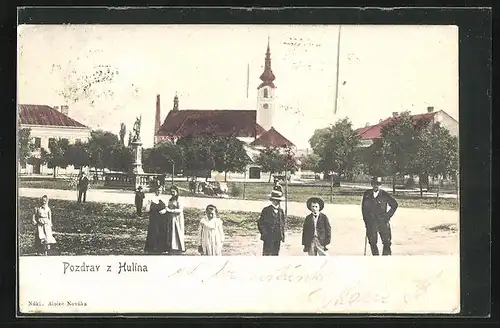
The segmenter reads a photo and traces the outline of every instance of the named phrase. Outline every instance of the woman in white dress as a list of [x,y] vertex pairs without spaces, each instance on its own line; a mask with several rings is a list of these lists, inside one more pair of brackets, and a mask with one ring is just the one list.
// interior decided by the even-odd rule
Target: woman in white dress
[[32,218],[32,224],[36,226],[35,237],[35,247],[46,256],[51,247],[51,245],[56,244],[56,240],[53,236],[52,227],[52,215],[51,210],[48,204],[48,196],[44,195],[41,199],[41,205],[38,207],[36,207]]
[[222,220],[218,217],[218,213],[217,208],[213,205],[208,205],[206,208],[206,215],[200,220],[199,229],[199,245],[198,250],[201,255],[216,256],[222,256],[222,248],[225,238],[223,228],[223,224]]
[[167,251],[169,255],[178,255],[185,252],[185,234],[184,219],[183,208],[182,204],[179,199],[179,189],[175,186],[171,186],[170,190],[171,196],[168,202],[166,209],[167,214],[168,218],[167,235]]

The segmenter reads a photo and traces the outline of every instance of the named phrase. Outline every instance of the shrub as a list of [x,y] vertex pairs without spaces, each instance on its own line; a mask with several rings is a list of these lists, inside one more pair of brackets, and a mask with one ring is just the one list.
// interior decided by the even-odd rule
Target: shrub
[[242,195],[242,188],[236,184],[233,183],[230,187],[230,195],[234,197],[238,197]]

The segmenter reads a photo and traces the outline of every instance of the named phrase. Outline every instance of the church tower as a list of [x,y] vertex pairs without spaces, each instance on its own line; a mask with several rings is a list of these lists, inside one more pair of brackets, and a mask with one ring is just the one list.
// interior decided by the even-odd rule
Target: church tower
[[260,80],[263,82],[258,86],[257,99],[257,123],[261,126],[267,131],[272,127],[274,122],[275,106],[275,93],[276,87],[273,82],[275,78],[271,68],[271,58],[270,53],[269,38],[268,43],[266,55],[265,60],[265,64],[264,71],[260,77]]

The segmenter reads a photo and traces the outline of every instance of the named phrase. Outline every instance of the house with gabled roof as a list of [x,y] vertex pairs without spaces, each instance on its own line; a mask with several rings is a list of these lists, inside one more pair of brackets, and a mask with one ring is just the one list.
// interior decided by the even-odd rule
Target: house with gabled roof
[[[73,119],[68,114],[69,106],[55,106],[28,104],[20,104],[17,106],[18,112],[18,125],[19,129],[29,128],[31,137],[35,146],[34,157],[39,156],[42,148],[49,152],[49,143],[55,139],[67,139],[70,144],[78,142],[86,142],[90,137],[91,129],[83,124]],[[20,165],[20,174],[50,174],[51,170],[41,163]],[[61,174],[70,173],[77,168],[70,166],[67,169],[61,169]]]
[[[426,113],[414,114],[411,116],[415,124],[425,121],[432,123],[438,122],[449,131],[451,135],[458,137],[459,131],[459,122],[443,110],[435,111],[433,106],[429,106]],[[360,138],[362,146],[369,147],[375,139],[381,138],[382,134],[382,128],[395,120],[399,116],[399,112],[393,112],[393,116],[380,120],[378,124],[372,125],[368,124],[364,127],[356,129],[355,131]]]

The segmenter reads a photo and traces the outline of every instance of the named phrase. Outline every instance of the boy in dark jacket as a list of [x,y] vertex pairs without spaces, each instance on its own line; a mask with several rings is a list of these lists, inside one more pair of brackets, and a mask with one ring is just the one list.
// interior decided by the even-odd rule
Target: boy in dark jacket
[[324,207],[324,202],[321,198],[313,197],[308,199],[306,203],[307,207],[312,213],[306,216],[303,227],[302,244],[304,247],[303,251],[308,253],[309,256],[326,256],[327,247],[331,241],[331,228],[329,220],[325,214],[321,213],[321,211]]
[[136,212],[137,216],[142,216],[143,200],[144,202],[145,195],[143,191],[142,190],[142,186],[139,186],[136,191],[135,194],[135,200]]

